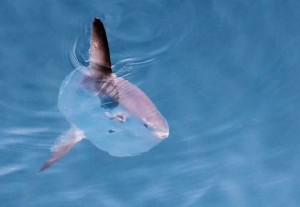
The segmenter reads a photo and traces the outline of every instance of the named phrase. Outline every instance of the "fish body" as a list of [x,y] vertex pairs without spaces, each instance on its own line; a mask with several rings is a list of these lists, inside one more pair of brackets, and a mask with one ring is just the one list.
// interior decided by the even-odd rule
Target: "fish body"
[[101,21],[97,18],[93,20],[90,47],[90,61],[88,67],[80,67],[74,70],[63,82],[59,92],[58,107],[72,126],[70,130],[62,136],[53,148],[49,160],[42,167],[40,171],[47,169],[54,163],[66,155],[72,148],[77,143],[86,138],[96,146],[114,156],[132,156],[147,151],[169,135],[169,128],[168,123],[148,96],[143,91],[133,84],[121,77],[117,77],[112,71],[108,43],[105,30]]

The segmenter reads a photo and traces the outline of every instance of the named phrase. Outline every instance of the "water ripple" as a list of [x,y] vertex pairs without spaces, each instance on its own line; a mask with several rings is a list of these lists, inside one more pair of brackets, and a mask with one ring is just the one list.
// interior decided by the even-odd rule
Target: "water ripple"
[[[120,73],[124,76],[124,71],[129,73],[135,70],[135,65],[148,65],[164,56],[167,52],[177,45],[182,43],[189,33],[191,28],[190,23],[195,15],[195,10],[188,1],[181,2],[180,7],[173,5],[167,5],[159,1],[149,1],[137,2],[129,5],[127,1],[122,0],[114,2],[112,6],[105,9],[112,10],[113,15],[108,14],[99,16],[103,21],[106,28],[113,63],[118,71],[122,65]],[[90,34],[90,22],[87,22],[77,36],[72,45],[67,46],[64,61],[68,69],[73,69],[79,66],[88,64],[88,57]]]
[[10,165],[8,166],[2,166],[0,169],[0,177],[6,175],[16,172],[24,168],[24,166],[20,165]]

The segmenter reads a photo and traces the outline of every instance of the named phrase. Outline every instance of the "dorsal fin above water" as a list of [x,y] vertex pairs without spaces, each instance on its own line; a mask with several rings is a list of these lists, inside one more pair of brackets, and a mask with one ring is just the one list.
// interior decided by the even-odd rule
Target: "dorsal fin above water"
[[111,65],[109,49],[106,33],[102,22],[97,18],[95,18],[92,25],[91,39],[90,44],[90,65],[103,66],[111,72]]

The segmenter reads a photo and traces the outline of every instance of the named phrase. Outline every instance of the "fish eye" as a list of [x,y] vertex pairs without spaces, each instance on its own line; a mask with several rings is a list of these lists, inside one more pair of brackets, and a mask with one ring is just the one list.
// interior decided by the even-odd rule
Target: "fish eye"
[[149,127],[146,123],[142,124],[147,128],[149,128]]
[[111,129],[107,131],[110,133],[114,133],[115,131],[116,130],[111,130]]

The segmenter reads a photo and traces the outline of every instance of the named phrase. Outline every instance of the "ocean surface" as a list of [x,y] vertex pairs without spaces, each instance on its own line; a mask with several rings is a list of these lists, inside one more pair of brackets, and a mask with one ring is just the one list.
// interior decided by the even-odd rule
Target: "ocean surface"
[[[0,189],[0,207],[50,207],[57,206],[69,207],[177,206],[241,207],[266,206],[274,207],[281,206],[296,207],[300,205],[300,2],[296,0],[265,0],[259,1],[223,0],[121,0],[107,1],[103,0],[73,1],[3,0],[0,4]],[[67,156],[40,174],[39,169],[48,158],[51,147],[57,138],[69,128],[69,124],[57,107],[58,92],[63,79],[80,65],[87,65],[91,21],[98,16],[105,25],[115,72],[144,90],[169,122],[170,136],[149,151],[133,157],[115,157],[97,148],[87,140],[78,143]]]

